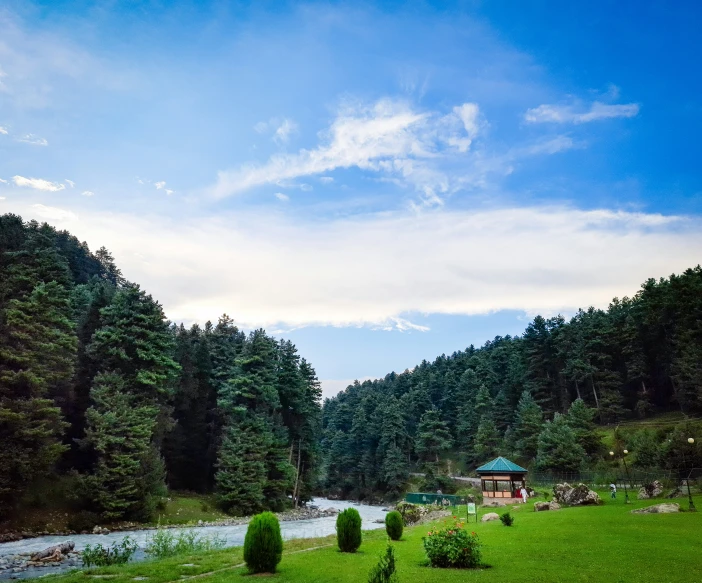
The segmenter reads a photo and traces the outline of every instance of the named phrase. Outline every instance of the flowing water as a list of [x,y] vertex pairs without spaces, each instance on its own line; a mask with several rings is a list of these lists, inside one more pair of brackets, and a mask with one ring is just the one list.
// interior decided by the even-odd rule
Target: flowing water
[[[105,535],[90,534],[65,536],[45,536],[0,544],[0,558],[24,553],[40,551],[48,547],[70,540],[75,543],[75,550],[83,550],[87,544],[93,545],[97,543],[108,546],[128,535],[136,541],[140,548],[132,560],[144,560],[143,546],[145,546],[147,538],[153,535],[153,530],[115,531]],[[326,536],[335,533],[336,515],[313,519],[281,522],[281,531],[284,539],[311,538]],[[358,510],[363,522],[363,530],[384,528],[383,524],[376,523],[375,520],[384,520],[386,512],[379,507],[343,501],[330,500],[323,498],[316,498],[310,503],[322,509],[333,508],[341,510],[352,507]],[[232,526],[209,526],[197,527],[198,535],[217,535],[221,538],[226,538],[226,547],[242,546],[248,525],[234,525]],[[15,573],[10,570],[0,570],[0,580],[12,578],[30,578],[65,571],[75,567],[62,564],[53,567],[30,568],[26,571]]]

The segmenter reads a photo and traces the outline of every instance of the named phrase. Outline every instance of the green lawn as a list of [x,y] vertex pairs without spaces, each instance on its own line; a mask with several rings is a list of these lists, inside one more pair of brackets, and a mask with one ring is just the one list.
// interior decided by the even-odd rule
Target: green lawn
[[[483,543],[483,560],[490,567],[472,571],[440,570],[423,566],[424,556],[421,539],[429,529],[428,525],[406,529],[403,539],[395,544],[400,582],[425,582],[440,583],[482,581],[494,583],[505,582],[563,582],[653,583],[702,581],[702,513],[683,513],[672,515],[632,515],[629,510],[661,501],[635,501],[626,507],[621,497],[600,507],[568,508],[553,512],[533,513],[531,503],[512,511],[516,521],[513,527],[504,527],[499,521],[467,525],[479,534]],[[304,552],[300,550],[334,543],[334,538],[286,542],[286,552],[273,579],[283,582],[300,583],[365,582],[367,574],[386,544],[385,531],[364,532],[364,542],[357,554],[341,554],[333,545]],[[114,583],[127,583],[138,577],[148,577],[148,583],[162,583],[181,580],[185,577],[235,566],[241,563],[241,548],[137,564],[52,578],[52,583],[82,583],[93,580],[96,574],[112,574]],[[247,580],[246,569],[239,567],[213,573],[205,578],[208,582],[221,583]],[[696,504],[702,509],[702,496],[696,496]],[[686,499],[679,499],[681,506],[687,508]],[[182,567],[190,562],[197,567]]]
[[157,518],[153,523],[159,523],[163,525],[197,523],[200,519],[204,522],[213,521],[229,518],[230,517],[217,509],[213,497],[202,496],[188,493],[189,494],[172,494],[169,501],[166,504],[166,508],[157,514]]

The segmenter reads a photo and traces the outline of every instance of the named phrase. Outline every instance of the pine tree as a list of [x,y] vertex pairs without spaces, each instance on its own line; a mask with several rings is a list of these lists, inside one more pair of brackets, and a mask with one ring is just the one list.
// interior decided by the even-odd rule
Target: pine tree
[[152,450],[153,429],[158,413],[157,407],[145,405],[140,398],[129,391],[127,382],[121,375],[114,373],[102,373],[95,377],[91,393],[92,406],[86,411],[87,425],[85,443],[91,446],[97,454],[98,460],[94,473],[85,479],[93,495],[95,506],[106,520],[124,519],[149,520],[154,509],[159,495],[163,495],[163,467],[159,462],[158,454]]
[[565,417],[565,421],[573,431],[577,441],[589,455],[597,453],[601,448],[601,441],[596,429],[593,419],[596,413],[593,409],[588,407],[581,399],[577,399],[572,404]]
[[536,462],[539,469],[543,471],[568,472],[579,472],[585,458],[585,450],[578,442],[574,432],[568,424],[565,416],[556,412],[553,421],[547,421],[539,436]]
[[500,450],[501,440],[499,432],[495,423],[488,415],[481,422],[476,433],[473,448],[474,460],[482,460],[489,461],[500,454]]
[[519,456],[528,459],[532,459],[536,457],[538,446],[539,435],[543,427],[543,413],[540,406],[536,402],[528,391],[524,391],[519,401],[517,409],[517,420],[514,427],[515,449]]
[[440,453],[447,451],[452,447],[452,439],[445,422],[441,420],[439,412],[435,408],[424,413],[421,418],[416,439],[416,449],[418,454],[425,460],[438,462]]
[[265,492],[268,472],[267,455],[274,438],[266,422],[259,418],[248,416],[243,418],[237,423],[231,423],[225,428],[222,443],[219,452],[216,480],[221,508],[230,513],[244,515],[259,511],[268,507]]
[[0,459],[0,515],[6,514],[33,481],[49,473],[65,448],[61,444],[61,437],[65,427],[60,410],[47,396],[57,397],[72,377],[77,343],[73,322],[69,319],[70,307],[67,290],[56,282],[38,284],[24,297],[9,300],[0,315],[0,433],[2,440]]

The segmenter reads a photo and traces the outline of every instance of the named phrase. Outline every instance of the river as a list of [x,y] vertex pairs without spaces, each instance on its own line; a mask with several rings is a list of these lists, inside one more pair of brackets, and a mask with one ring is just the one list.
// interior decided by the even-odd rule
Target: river
[[[140,548],[135,555],[133,560],[143,560],[145,556],[142,550],[148,537],[153,535],[154,530],[136,530],[134,531],[120,531],[103,535],[92,534],[65,536],[45,536],[0,544],[0,558],[16,555],[21,553],[36,552],[56,544],[70,540],[75,543],[75,550],[83,550],[86,545],[100,543],[104,546],[108,546],[128,535],[136,541]],[[311,538],[326,536],[335,533],[336,516],[330,516],[315,519],[281,522],[281,531],[284,539]],[[362,519],[362,529],[367,530],[384,528],[383,524],[376,523],[375,520],[384,520],[386,512],[380,507],[341,501],[329,500],[325,498],[316,498],[310,503],[323,509],[332,508],[341,510],[351,507],[357,508]],[[197,527],[198,535],[217,535],[221,538],[226,538],[226,547],[242,546],[248,525],[235,525],[231,526],[209,526]],[[15,573],[8,569],[0,571],[0,580],[14,578],[31,578],[65,571],[75,567],[62,564],[58,566],[30,568],[25,571]]]

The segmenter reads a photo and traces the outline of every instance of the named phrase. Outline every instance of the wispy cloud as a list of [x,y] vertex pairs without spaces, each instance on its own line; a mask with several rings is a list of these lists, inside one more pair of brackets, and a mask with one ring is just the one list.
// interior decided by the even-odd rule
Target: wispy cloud
[[[586,211],[561,207],[515,207],[473,212],[436,210],[415,215],[407,212],[384,213],[329,220],[313,220],[274,211],[240,211],[215,218],[195,217],[191,219],[97,213],[81,208],[81,219],[67,228],[94,247],[105,245],[114,253],[127,277],[140,283],[162,301],[170,319],[205,322],[236,306],[236,320],[246,327],[266,326],[359,325],[411,328],[411,314],[480,314],[505,309],[552,313],[589,305],[606,306],[612,297],[634,293],[645,278],[663,276],[698,263],[702,243],[702,226],[699,219],[656,214],[597,210]],[[17,210],[30,218],[47,209],[17,206]],[[271,273],[277,282],[285,282],[286,294],[280,294],[278,285],[271,285]],[[300,265],[314,265],[314,270],[300,270]],[[480,253],[466,253],[467,249],[479,249]],[[244,271],[250,276],[242,280],[239,275]]]
[[289,196],[281,192],[277,192],[273,195],[279,200],[285,202],[289,201]]
[[432,163],[450,156],[467,153],[480,128],[479,108],[476,104],[466,103],[453,108],[449,113],[443,115],[435,111],[418,111],[407,102],[389,99],[383,99],[371,105],[355,104],[342,107],[328,129],[321,134],[321,144],[310,150],[304,149],[295,154],[277,154],[262,165],[249,164],[234,170],[220,172],[212,193],[219,199],[262,185],[327,173],[337,169],[356,168],[393,177],[413,186],[429,199],[437,197],[437,192],[445,192],[449,189],[447,177],[432,167]]
[[87,190],[85,191],[84,191],[80,194],[83,196],[89,197],[94,196],[95,193],[91,191]]
[[8,133],[8,131],[5,127],[1,126],[0,127],[0,134],[5,135],[9,134]]
[[254,126],[254,130],[258,133],[263,134],[272,134],[272,138],[277,144],[282,145],[287,143],[293,133],[297,132],[298,128],[297,124],[292,120],[288,118],[281,118],[274,117],[267,121],[259,122]]
[[584,109],[577,105],[563,105],[543,104],[535,108],[529,109],[525,114],[525,121],[532,123],[565,123],[580,124],[610,118],[629,118],[634,117],[638,114],[640,107],[637,103],[621,104],[606,104],[595,100],[589,107]]
[[8,181],[0,178],[0,183],[7,184],[8,184]]
[[60,191],[65,189],[65,185],[58,182],[53,182],[38,178],[28,178],[17,175],[12,179],[16,186],[25,187],[43,191],[55,192]]
[[166,182],[164,181],[161,181],[154,183],[154,185],[157,190],[164,189],[166,185]]
[[64,179],[65,183],[68,184],[72,189],[75,185],[75,182],[71,180],[67,179]]
[[42,146],[48,146],[48,141],[44,138],[39,137],[33,134],[27,134],[23,136],[16,139],[16,141],[33,145]]
[[43,219],[58,221],[64,221],[69,220],[74,221],[78,218],[76,214],[70,211],[54,207],[47,206],[42,204],[33,204],[32,207],[38,216]]

